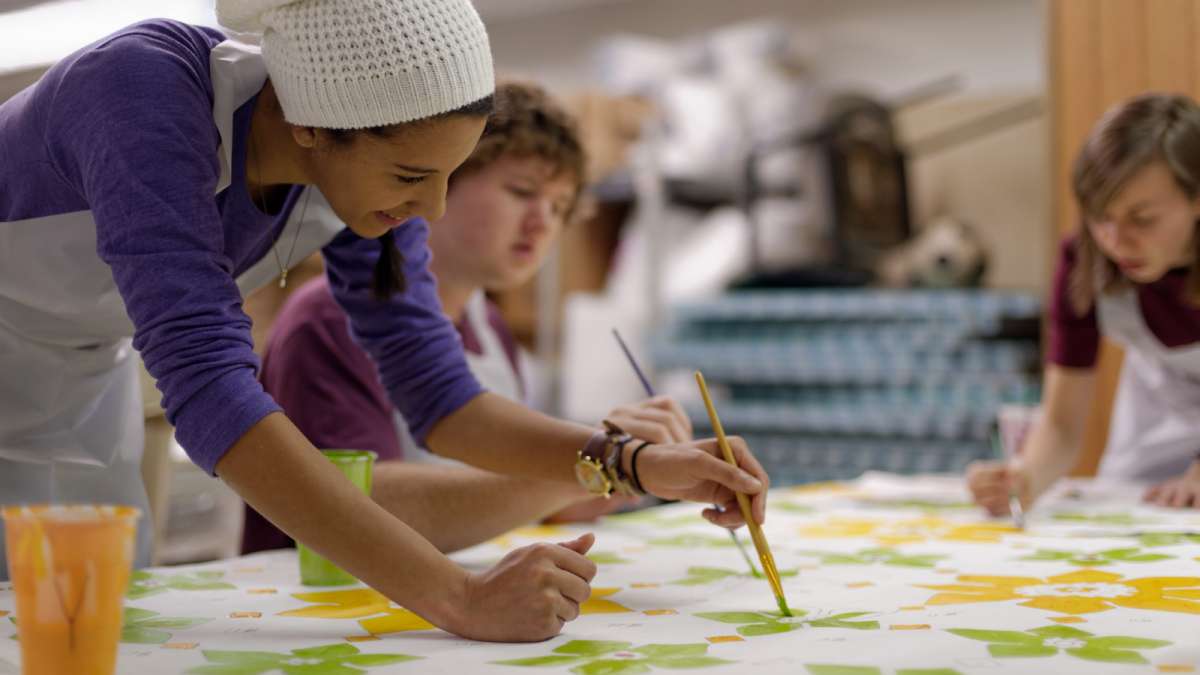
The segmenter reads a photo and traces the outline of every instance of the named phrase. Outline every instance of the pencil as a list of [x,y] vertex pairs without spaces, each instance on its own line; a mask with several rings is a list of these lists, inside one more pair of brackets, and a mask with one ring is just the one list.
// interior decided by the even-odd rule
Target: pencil
[[[747,525],[764,571],[775,595],[780,610],[783,616],[792,616],[784,595],[776,565],[766,540],[759,525],[753,519],[749,499],[744,493],[736,492],[735,494],[740,508]],[[727,462],[737,467],[737,463],[721,425],[702,374],[696,370],[695,377],[698,385],[719,446]]]

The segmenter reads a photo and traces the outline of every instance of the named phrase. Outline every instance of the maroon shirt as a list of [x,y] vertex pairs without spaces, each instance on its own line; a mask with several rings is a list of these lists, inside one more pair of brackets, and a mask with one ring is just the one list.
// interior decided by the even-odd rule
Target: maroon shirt
[[[324,275],[306,283],[288,298],[278,314],[266,346],[260,378],[265,389],[306,437],[318,448],[369,450],[377,453],[379,461],[401,461],[402,451],[393,418],[394,407],[379,379],[377,367],[365,350],[351,338],[347,316],[336,302]],[[290,547],[294,541],[253,509],[246,505],[242,553]],[[488,323],[499,339],[514,370],[518,370],[516,341],[495,306],[488,302]],[[480,354],[480,342],[469,322],[461,321],[457,326],[465,351]]]
[[[1069,298],[1070,276],[1077,262],[1076,237],[1070,237],[1062,243],[1056,269],[1049,313],[1050,319],[1049,342],[1047,362],[1069,368],[1092,368],[1096,364],[1100,340],[1100,330],[1095,307],[1079,317],[1072,308]],[[1171,270],[1160,279],[1148,284],[1133,284],[1142,317],[1151,332],[1165,347],[1174,348],[1200,342],[1200,308],[1188,302],[1185,294],[1188,270],[1181,268]]]

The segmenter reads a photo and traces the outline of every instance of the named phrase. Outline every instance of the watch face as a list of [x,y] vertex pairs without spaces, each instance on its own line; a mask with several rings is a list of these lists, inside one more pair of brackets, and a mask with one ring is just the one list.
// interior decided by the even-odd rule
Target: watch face
[[575,474],[579,483],[591,494],[606,496],[611,492],[611,484],[599,463],[582,459],[575,464]]

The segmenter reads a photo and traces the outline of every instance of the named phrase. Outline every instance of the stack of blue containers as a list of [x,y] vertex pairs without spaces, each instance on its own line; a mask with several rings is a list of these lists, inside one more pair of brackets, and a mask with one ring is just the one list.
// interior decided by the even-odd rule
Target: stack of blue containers
[[[725,430],[747,438],[777,485],[853,478],[871,469],[903,473],[960,472],[974,459],[991,456],[990,434],[999,406],[1005,403],[1033,404],[1040,398],[1040,371],[1037,323],[1041,311],[1039,300],[1032,295],[973,290],[929,291],[824,290],[736,292],[710,301],[677,307],[652,347],[658,373],[701,369],[711,385]],[[699,400],[687,407],[700,435],[712,430]]]

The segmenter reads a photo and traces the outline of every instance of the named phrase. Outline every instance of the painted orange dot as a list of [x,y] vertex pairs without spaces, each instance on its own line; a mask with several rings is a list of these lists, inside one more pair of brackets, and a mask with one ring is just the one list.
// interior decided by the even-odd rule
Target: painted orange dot
[[1085,618],[1077,616],[1063,616],[1059,617],[1050,617],[1050,620],[1063,624],[1073,624],[1086,622]]
[[258,611],[240,611],[236,612],[232,612],[229,616],[234,619],[251,618],[261,618],[262,613]]
[[927,608],[923,605],[913,605],[909,606],[904,606],[900,607],[900,610],[907,611],[921,611]]
[[8,616],[10,612],[6,610],[0,610],[0,617],[4,617]]
[[890,630],[928,630],[932,627],[928,624],[890,624]]
[[1195,672],[1194,666],[1185,664],[1161,664],[1156,667],[1159,672],[1172,673],[1191,673]]
[[660,587],[660,583],[648,583],[645,582],[641,583],[632,583],[630,588],[637,588],[641,589],[646,588],[656,588]]
[[865,581],[860,582],[856,582],[848,583],[846,585],[847,588],[862,588],[874,586],[874,582]]
[[381,639],[376,636],[372,635],[354,635],[352,636],[346,636],[344,639],[349,642],[354,642],[377,641]]
[[651,609],[643,611],[643,614],[650,616],[675,615],[678,614],[677,610],[671,609]]
[[277,589],[273,588],[257,588],[253,589],[248,589],[247,593],[256,595],[275,594],[277,593]]
[[745,639],[737,635],[721,635],[717,636],[712,636],[704,638],[709,642],[714,644],[721,643],[741,642]]
[[161,647],[165,649],[184,650],[189,650],[197,648],[200,643],[194,642],[175,642],[173,643],[164,643]]

